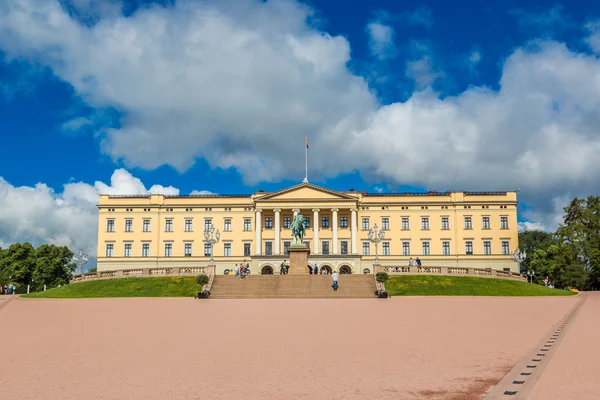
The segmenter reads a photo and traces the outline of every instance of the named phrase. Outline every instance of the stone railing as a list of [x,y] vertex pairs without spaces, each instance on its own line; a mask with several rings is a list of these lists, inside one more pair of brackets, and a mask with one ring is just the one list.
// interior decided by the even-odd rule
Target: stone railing
[[390,266],[374,265],[375,272],[385,272],[391,275],[416,275],[420,274],[429,275],[471,276],[478,277],[485,277],[525,281],[528,279],[519,273],[509,271],[489,269],[462,267],[419,266]]
[[204,274],[209,276],[209,284],[204,286],[210,288],[210,287],[214,278],[215,268],[214,264],[209,266],[187,267],[171,267],[167,268],[163,267],[157,268],[147,268],[119,270],[94,272],[90,273],[74,275],[70,282],[74,283],[92,280],[110,279],[117,278],[142,277],[178,276],[195,276]]

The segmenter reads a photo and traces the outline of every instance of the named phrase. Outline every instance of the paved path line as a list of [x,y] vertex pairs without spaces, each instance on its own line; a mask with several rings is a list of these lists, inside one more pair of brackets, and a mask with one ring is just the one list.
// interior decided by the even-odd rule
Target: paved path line
[[539,379],[542,375],[543,371],[549,364],[567,331],[572,325],[572,323],[581,307],[587,298],[586,293],[579,293],[580,299],[563,317],[560,322],[556,325],[547,333],[539,344],[529,353],[495,386],[490,390],[483,400],[526,400]]
[[15,295],[2,295],[2,298],[0,298],[0,310],[4,307],[17,296]]

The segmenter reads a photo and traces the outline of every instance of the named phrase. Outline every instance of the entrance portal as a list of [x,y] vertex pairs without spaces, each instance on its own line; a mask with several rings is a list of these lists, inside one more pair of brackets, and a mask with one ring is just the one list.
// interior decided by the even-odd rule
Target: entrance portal
[[270,266],[264,266],[261,270],[261,275],[273,275],[273,268]]
[[332,274],[332,268],[330,266],[326,265],[323,265],[320,270],[321,274]]
[[340,270],[340,274],[351,274],[351,268],[349,266],[345,265],[345,266],[340,267],[339,272]]

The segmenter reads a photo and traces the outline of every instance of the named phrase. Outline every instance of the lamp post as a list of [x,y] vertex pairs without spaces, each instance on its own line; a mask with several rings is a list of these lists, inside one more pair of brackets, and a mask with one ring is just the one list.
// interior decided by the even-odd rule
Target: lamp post
[[528,279],[528,283],[531,278],[531,283],[533,283],[533,276],[535,275],[535,271],[531,270],[528,270],[527,273]]
[[211,248],[210,256],[211,254],[210,263],[211,265],[214,264],[214,260],[213,255],[214,244],[219,242],[220,240],[220,233],[218,229],[215,232],[214,225],[213,227],[211,223],[210,228],[209,228],[204,231],[204,234],[205,240],[203,241],[211,245],[210,250]]
[[371,242],[375,243],[376,252],[375,263],[377,264],[379,263],[378,254],[378,245],[383,239],[385,235],[385,231],[383,230],[382,230],[378,232],[378,227],[376,223],[375,226],[371,229],[370,230],[368,234],[368,238]]
[[76,265],[77,266],[77,270],[79,270],[79,274],[83,273],[82,269],[84,264],[85,265],[88,261],[88,255],[84,252],[81,249],[78,254],[73,255],[72,260]]
[[[519,269],[519,273],[521,273],[521,266],[522,262],[526,259],[526,252],[521,252],[520,248],[516,248],[514,252],[511,255],[511,259],[512,257],[513,261],[517,262]],[[529,274],[528,272],[528,276],[534,276]]]

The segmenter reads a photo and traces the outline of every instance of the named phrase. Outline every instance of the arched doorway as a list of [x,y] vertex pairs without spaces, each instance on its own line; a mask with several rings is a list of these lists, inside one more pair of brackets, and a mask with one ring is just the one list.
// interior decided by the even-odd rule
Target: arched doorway
[[363,270],[363,274],[370,274],[370,269],[366,268]]
[[342,274],[352,274],[351,267],[347,265],[344,265],[339,268],[339,273]]
[[263,266],[261,270],[261,275],[273,275],[273,267],[269,265],[265,265],[267,266]]
[[322,274],[332,274],[332,270],[331,266],[327,265],[323,265],[322,267],[321,265],[320,272]]
[[224,275],[228,275],[230,271],[230,269],[225,269],[224,271]]

